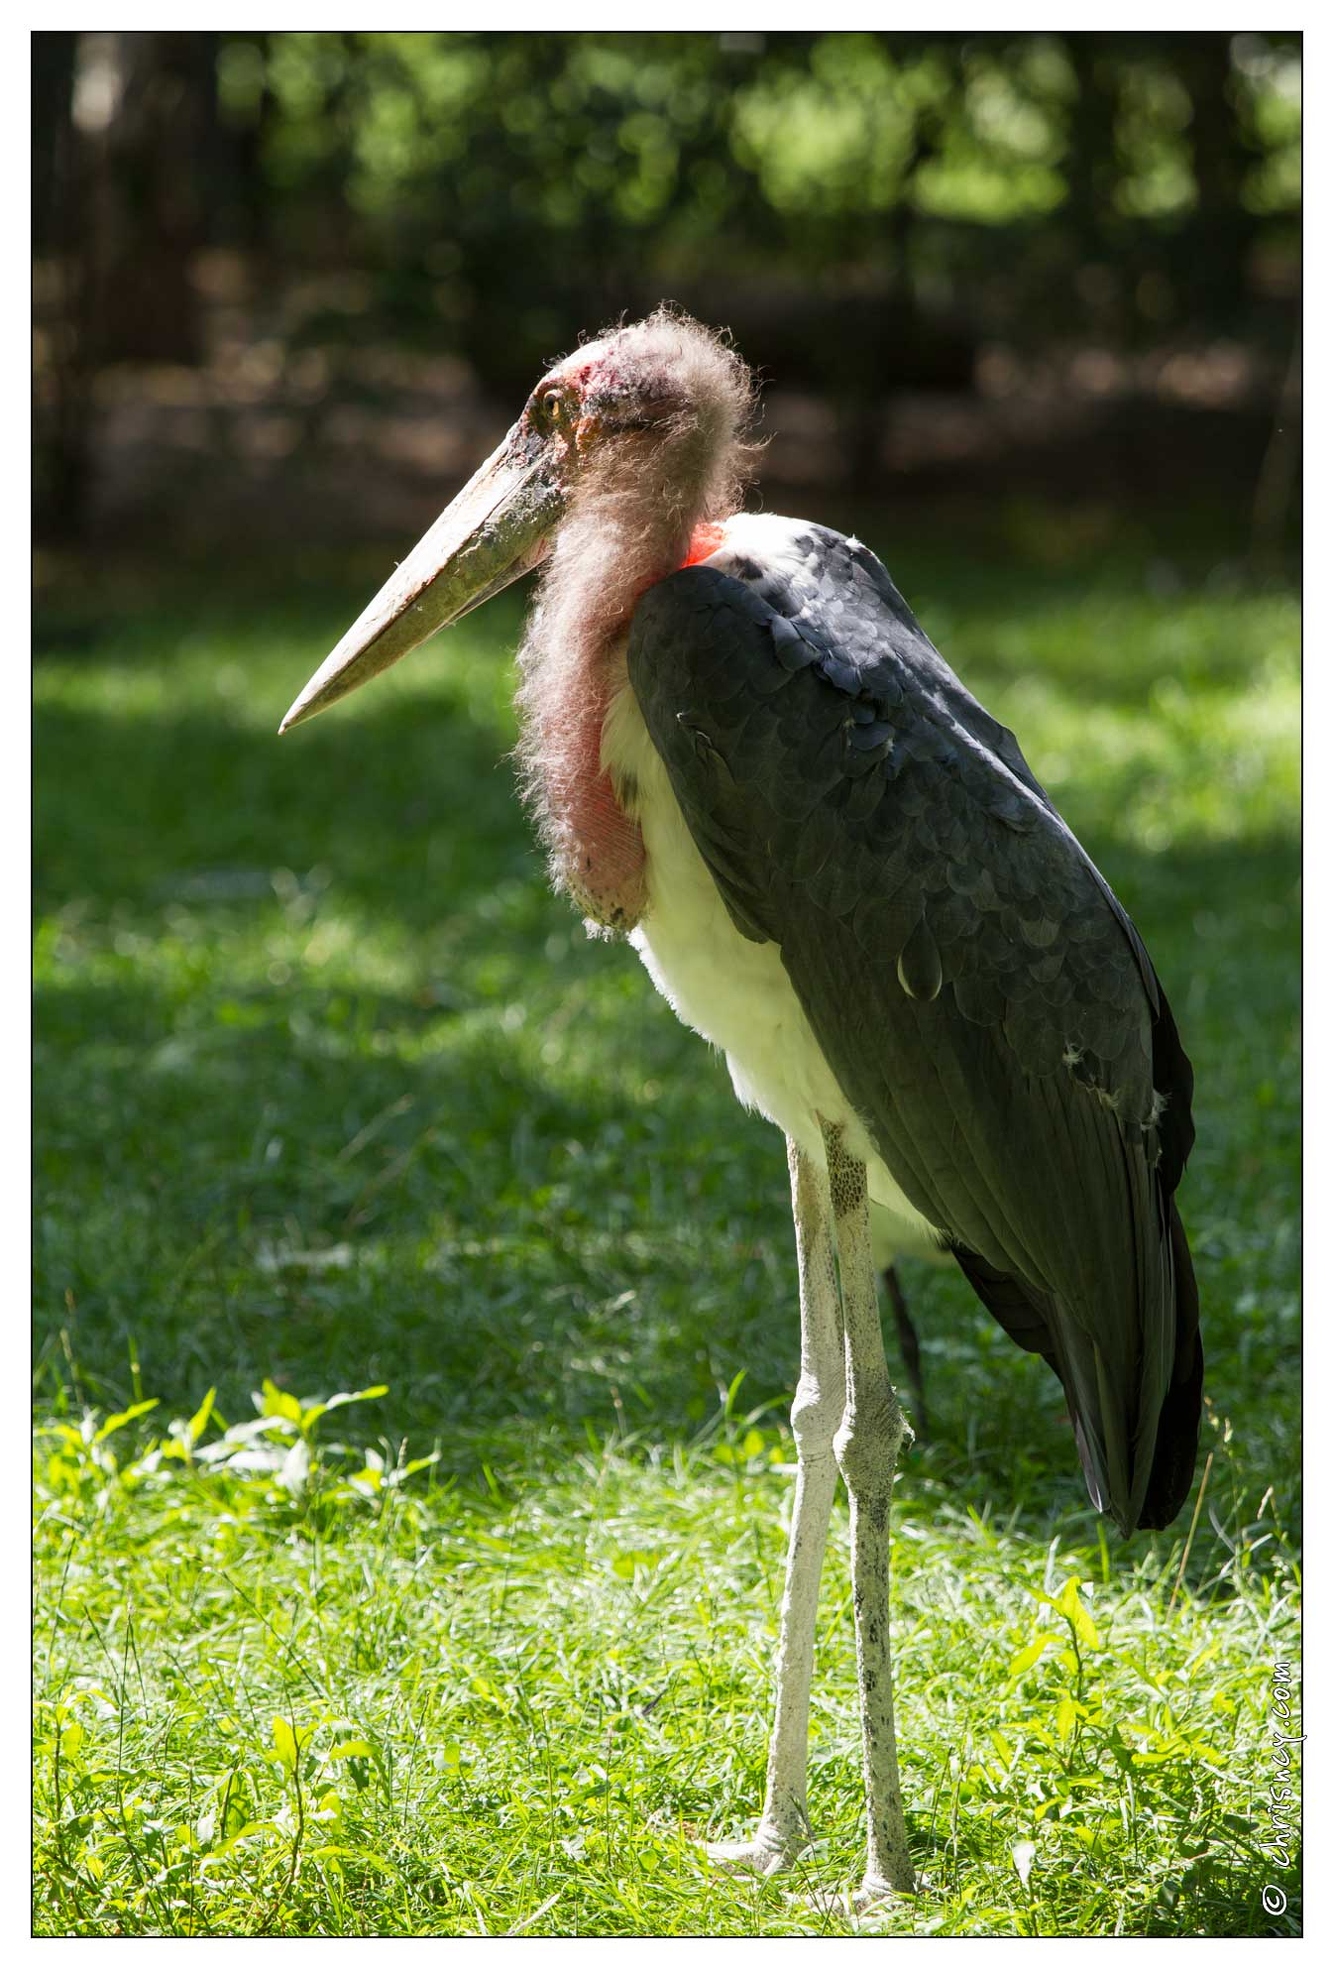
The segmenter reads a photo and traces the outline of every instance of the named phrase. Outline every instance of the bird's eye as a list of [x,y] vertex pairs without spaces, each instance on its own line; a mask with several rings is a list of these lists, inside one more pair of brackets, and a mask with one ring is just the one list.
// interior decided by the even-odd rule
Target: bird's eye
[[565,393],[556,387],[543,392],[539,402],[539,407],[545,422],[552,423],[559,421],[565,406]]

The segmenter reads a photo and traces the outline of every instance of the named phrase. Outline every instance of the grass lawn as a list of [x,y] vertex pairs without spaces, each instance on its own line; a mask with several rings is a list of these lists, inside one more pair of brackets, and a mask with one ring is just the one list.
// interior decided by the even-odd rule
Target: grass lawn
[[[59,1934],[811,1934],[852,1928],[836,1897],[859,1878],[863,1837],[846,1517],[840,1504],[825,1577],[812,1736],[813,1847],[795,1876],[762,1886],[709,1873],[696,1842],[741,1833],[759,1812],[793,1458],[786,1422],[798,1347],[795,1272],[780,1137],[734,1104],[724,1066],[659,1003],[628,948],[593,944],[546,887],[505,761],[518,596],[497,601],[336,712],[278,742],[280,713],[385,571],[385,557],[246,574],[78,575],[38,618],[36,1928]],[[1123,1542],[1089,1510],[1056,1382],[1008,1342],[955,1275],[912,1270],[934,1434],[905,1457],[896,1491],[893,1584],[900,1745],[911,1838],[928,1890],[863,1925],[894,1933],[1254,1934],[1297,1930],[1297,1873],[1267,1851],[1271,1674],[1298,1650],[1297,598],[1208,580],[1187,548],[1173,564],[1045,524],[1002,551],[844,515],[883,554],[949,660],[1007,723],[1142,927],[1196,1065],[1199,1142],[1182,1193],[1206,1318],[1209,1482],[1197,1523]]]

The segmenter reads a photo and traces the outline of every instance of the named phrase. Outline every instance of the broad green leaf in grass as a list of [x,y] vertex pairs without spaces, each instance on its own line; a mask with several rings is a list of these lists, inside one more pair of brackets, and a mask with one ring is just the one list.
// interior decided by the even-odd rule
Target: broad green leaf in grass
[[99,1444],[134,1420],[158,1406],[158,1398],[153,1398],[136,1402],[124,1410],[108,1416],[96,1431],[92,1438],[93,1442]]
[[1007,1672],[1010,1679],[1015,1680],[1025,1674],[1041,1657],[1050,1646],[1059,1642],[1059,1636],[1053,1633],[1044,1633],[1039,1635],[1014,1656],[1009,1665]]
[[301,1756],[314,1734],[312,1727],[293,1727],[289,1719],[279,1714],[271,1718],[271,1730],[277,1761],[290,1773],[295,1773]]

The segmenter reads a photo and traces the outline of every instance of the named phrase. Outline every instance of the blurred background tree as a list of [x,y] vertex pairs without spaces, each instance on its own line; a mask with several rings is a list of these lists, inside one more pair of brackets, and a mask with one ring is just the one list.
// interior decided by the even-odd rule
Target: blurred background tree
[[1060,488],[1111,483],[1118,498],[1202,475],[1271,547],[1293,521],[1300,228],[1300,36],[1279,34],[62,33],[34,36],[37,508],[41,534],[97,540],[165,524],[215,540],[248,528],[371,533],[413,525],[550,360],[588,331],[668,297],[732,331],[784,410],[767,477],[889,497],[918,482],[1042,472]]

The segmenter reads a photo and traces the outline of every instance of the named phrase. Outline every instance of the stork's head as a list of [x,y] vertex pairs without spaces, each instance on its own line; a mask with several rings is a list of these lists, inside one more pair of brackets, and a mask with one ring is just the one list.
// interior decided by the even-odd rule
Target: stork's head
[[751,406],[751,383],[744,363],[714,335],[687,317],[661,309],[643,321],[614,331],[576,350],[543,376],[508,435],[403,561],[300,694],[282,723],[282,731],[334,703],[547,558],[563,522],[572,511],[596,506],[631,539],[653,532],[688,536],[693,525],[730,512],[740,431]]

